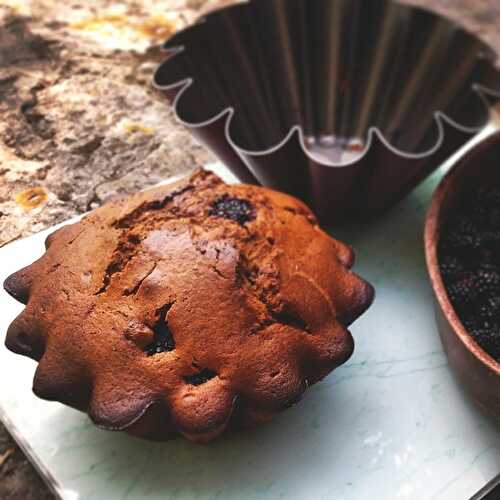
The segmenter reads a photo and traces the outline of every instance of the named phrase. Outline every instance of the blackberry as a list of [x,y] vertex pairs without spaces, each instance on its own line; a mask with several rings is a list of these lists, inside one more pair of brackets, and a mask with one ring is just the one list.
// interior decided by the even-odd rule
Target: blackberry
[[480,248],[477,257],[478,262],[477,266],[479,270],[490,271],[499,271],[498,261],[495,253],[489,248]]
[[477,315],[480,320],[488,322],[495,322],[500,320],[500,297],[496,296],[497,297],[491,297],[480,303],[477,311]]
[[448,281],[455,278],[464,271],[464,267],[459,258],[453,255],[444,255],[440,260],[439,264],[442,277],[443,277],[444,281]]
[[500,275],[497,271],[491,270],[478,270],[474,276],[474,284],[477,294],[482,295],[489,295],[497,293],[500,293]]
[[473,312],[469,312],[466,316],[463,312],[460,313],[464,316],[463,317],[459,317],[466,331],[469,333],[479,330],[481,328],[482,322],[474,315],[474,311],[471,311]]
[[498,255],[500,252],[500,230],[493,230],[489,229],[485,235],[484,242],[485,248],[489,250],[494,254]]
[[475,190],[469,198],[468,211],[473,214],[480,216],[487,216],[491,211],[500,208],[500,189],[480,188]]
[[482,242],[482,237],[476,223],[471,218],[461,218],[452,222],[445,233],[442,242],[443,249],[455,250],[474,249],[479,248]]
[[498,207],[489,213],[488,212],[487,218],[486,220],[491,231],[496,232],[500,231],[500,208]]
[[234,221],[241,225],[243,225],[248,222],[255,219],[255,210],[251,203],[246,200],[225,196],[215,201],[209,214],[216,217],[220,217]]
[[207,382],[216,376],[216,373],[207,369],[205,369],[194,375],[185,376],[183,377],[186,382],[191,385],[198,386],[203,384]]
[[472,336],[481,347],[483,349],[492,357],[496,360],[500,362],[500,330],[498,326],[494,324],[489,324],[486,326],[484,326],[476,331],[470,332]]
[[487,205],[484,201],[487,190],[481,188],[475,190],[471,193],[469,195],[468,199],[463,203],[462,210],[463,210],[475,216],[482,217],[487,217],[489,209]]
[[146,349],[148,356],[153,356],[165,352],[171,351],[175,349],[175,344],[174,339],[167,322],[167,315],[173,304],[168,304],[156,310],[156,321],[153,327],[154,335],[154,340]]
[[451,282],[447,288],[448,294],[453,305],[457,307],[462,307],[473,303],[476,299],[478,295],[475,285],[475,281],[474,276],[469,273],[464,273],[457,279]]

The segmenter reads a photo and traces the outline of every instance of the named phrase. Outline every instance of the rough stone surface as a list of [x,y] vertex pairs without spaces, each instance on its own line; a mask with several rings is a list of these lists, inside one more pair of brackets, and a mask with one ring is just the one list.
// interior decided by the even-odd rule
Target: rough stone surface
[[[52,0],[1,0],[0,5],[0,245],[35,232],[99,205],[106,200],[153,184],[170,175],[190,170],[209,159],[210,155],[175,124],[171,113],[161,97],[148,83],[154,66],[162,58],[158,44],[173,31],[189,22],[206,10],[231,1],[224,0],[126,0],[121,3],[104,0],[56,2]],[[496,0],[410,0],[416,4],[434,9],[462,23],[500,51],[500,6]],[[4,430],[0,430],[0,456],[12,447],[15,451],[0,466],[0,499],[46,499],[50,496]]]
[[45,485],[33,469],[31,465],[9,435],[3,428],[0,434],[0,498],[3,500],[52,500],[53,496],[48,490]]
[[[96,207],[106,200],[153,184],[171,175],[190,170],[209,159],[210,155],[176,124],[163,96],[149,85],[153,70],[162,57],[160,43],[178,28],[191,21],[214,2],[185,0],[126,2],[119,5],[103,0],[82,3],[45,0],[19,2],[10,1],[0,3],[0,167],[0,245]],[[32,201],[30,197],[33,187],[43,195]]]

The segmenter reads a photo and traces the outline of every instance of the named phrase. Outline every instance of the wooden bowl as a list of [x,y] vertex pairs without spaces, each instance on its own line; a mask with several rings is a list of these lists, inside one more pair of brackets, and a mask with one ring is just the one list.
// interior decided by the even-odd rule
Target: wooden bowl
[[500,185],[500,132],[497,132],[468,152],[447,174],[434,194],[427,216],[425,228],[425,248],[427,265],[436,299],[436,320],[441,339],[451,367],[457,378],[475,402],[486,412],[500,422],[500,365],[478,345],[462,324],[449,299],[441,275],[438,262],[438,245],[441,229],[463,195],[475,187],[484,186]]

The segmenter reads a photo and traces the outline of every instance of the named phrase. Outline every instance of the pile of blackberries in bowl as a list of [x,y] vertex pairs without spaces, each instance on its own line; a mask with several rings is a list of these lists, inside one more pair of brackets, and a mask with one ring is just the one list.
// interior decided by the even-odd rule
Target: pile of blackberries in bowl
[[442,278],[450,300],[463,325],[478,344],[496,361],[500,361],[500,187],[479,187],[464,196],[456,210],[443,228],[438,247],[438,260]]
[[436,300],[436,320],[441,339],[451,367],[457,378],[477,404],[500,422],[500,130],[475,146],[456,163],[440,184],[433,197],[427,217],[425,229],[425,246],[427,265]]

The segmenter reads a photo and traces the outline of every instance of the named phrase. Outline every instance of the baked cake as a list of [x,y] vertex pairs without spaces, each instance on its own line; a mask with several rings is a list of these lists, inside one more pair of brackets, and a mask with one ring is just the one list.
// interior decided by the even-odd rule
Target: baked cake
[[5,344],[11,350],[39,361],[32,390],[41,398],[59,401],[88,413],[97,426],[154,439],[165,439],[179,433],[194,441],[208,442],[227,429],[259,424],[298,401],[306,389],[350,358],[354,341],[346,328],[373,302],[373,288],[349,270],[355,261],[352,249],[323,233],[311,211],[297,199],[261,187],[225,184],[215,175],[201,170],[186,179],[107,204],[74,224],[66,226],[47,237],[45,256],[6,279],[5,289],[27,307],[9,328]]

